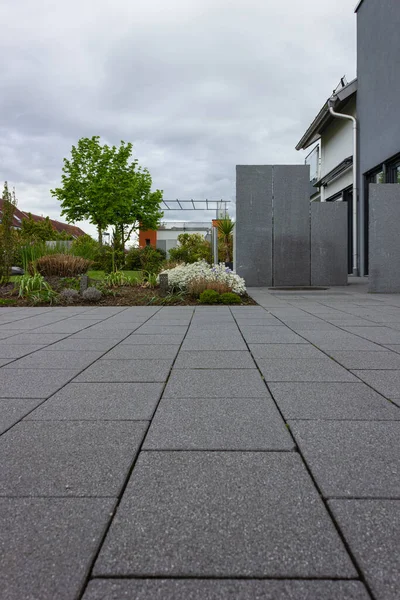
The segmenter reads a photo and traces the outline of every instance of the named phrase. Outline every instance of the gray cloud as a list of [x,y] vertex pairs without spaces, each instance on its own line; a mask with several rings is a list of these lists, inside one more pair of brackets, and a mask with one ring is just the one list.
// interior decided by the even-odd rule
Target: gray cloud
[[[58,203],[51,198],[49,190],[60,181],[62,159],[81,136],[101,135],[106,142],[115,143],[122,139],[132,141],[139,161],[151,171],[155,187],[163,189],[165,198],[224,198],[235,200],[235,164],[302,162],[303,156],[294,150],[294,146],[342,75],[355,76],[355,18],[349,0],[310,0],[301,3],[296,0],[190,0],[148,0],[144,2],[124,0],[71,0],[67,3],[55,3],[51,0],[4,0],[0,9],[0,19],[9,26],[3,27],[0,42],[0,61],[2,76],[2,92],[0,100],[0,178],[16,186],[21,208],[57,217],[60,211]],[[175,214],[171,218],[200,219],[195,213]]]

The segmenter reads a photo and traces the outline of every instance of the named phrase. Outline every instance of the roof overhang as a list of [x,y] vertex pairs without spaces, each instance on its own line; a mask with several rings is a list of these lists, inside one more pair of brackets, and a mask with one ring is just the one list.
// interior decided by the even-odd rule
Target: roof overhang
[[[320,139],[322,131],[335,119],[330,113],[327,100],[314,120],[296,146],[296,150],[304,150]],[[334,102],[334,107],[336,111],[340,112],[345,105],[357,92],[357,79],[355,79],[333,94],[335,95],[331,97]]]
[[326,186],[333,181],[339,177],[347,171],[353,166],[353,155],[344,160],[332,170],[314,184],[314,187],[319,187]]
[[359,9],[364,0],[359,0],[359,1],[356,7],[355,8],[355,12],[356,14]]

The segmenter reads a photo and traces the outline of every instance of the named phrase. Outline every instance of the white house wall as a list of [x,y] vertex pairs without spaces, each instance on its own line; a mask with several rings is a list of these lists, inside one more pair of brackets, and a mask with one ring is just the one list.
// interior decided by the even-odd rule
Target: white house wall
[[[172,240],[177,241],[178,236],[183,233],[195,234],[199,234],[203,237],[205,237],[207,233],[207,230],[190,230],[190,231],[181,229],[183,230],[157,230],[157,240],[163,241],[166,240]],[[211,224],[210,227],[211,229]]]
[[337,194],[346,188],[352,186],[353,180],[352,168],[336,179],[325,188],[325,199],[330,199],[328,198]]

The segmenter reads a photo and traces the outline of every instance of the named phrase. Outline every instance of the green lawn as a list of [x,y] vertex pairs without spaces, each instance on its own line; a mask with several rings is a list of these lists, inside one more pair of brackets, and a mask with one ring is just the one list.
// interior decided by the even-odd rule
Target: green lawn
[[[95,271],[91,270],[93,271],[88,271],[88,275],[90,279],[100,280],[104,279],[105,275],[106,275],[105,271]],[[139,271],[122,271],[127,277],[131,278],[135,278],[140,276],[141,272]]]

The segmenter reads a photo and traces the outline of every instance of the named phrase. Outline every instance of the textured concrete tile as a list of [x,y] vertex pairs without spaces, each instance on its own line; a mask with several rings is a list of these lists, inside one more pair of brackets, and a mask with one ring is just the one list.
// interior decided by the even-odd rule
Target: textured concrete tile
[[15,331],[7,330],[0,330],[0,340],[7,339],[16,335],[16,333]]
[[87,369],[76,378],[75,382],[164,382],[167,378],[172,366],[173,359],[167,359],[123,360],[108,360],[104,359],[98,361],[93,365]]
[[8,365],[8,364],[13,362],[13,359],[0,359],[0,367],[2,367]]
[[400,541],[400,501],[386,500],[332,500],[329,504],[349,546],[376,598],[384,600],[395,600],[399,599],[400,561],[399,545]]
[[63,351],[53,352],[50,348],[46,350],[41,350],[17,360],[8,365],[7,368],[12,369],[71,369],[82,370],[102,356],[102,352],[78,351]]
[[294,443],[272,399],[265,398],[203,399],[163,399],[158,408],[144,444],[144,449],[193,450],[294,450]]
[[35,344],[43,345],[52,344],[61,340],[68,336],[68,333],[52,334],[29,333],[19,333],[15,335],[15,331],[14,334],[11,338],[8,338],[10,344],[15,345],[15,344],[22,345],[37,345]]
[[70,383],[48,400],[39,408],[29,415],[29,420],[150,420],[161,396],[163,385],[158,383]]
[[91,327],[89,328],[78,332],[73,335],[69,338],[70,340],[81,339],[89,340],[92,339],[105,339],[109,340],[110,338],[114,339],[123,340],[128,335],[129,331],[111,329],[94,329]]
[[164,398],[234,398],[269,397],[269,393],[262,379],[256,370],[241,370],[235,371],[226,369],[206,370],[193,370],[173,369],[164,393]]
[[84,595],[82,600],[121,600],[122,598],[140,600],[256,600],[369,600],[369,596],[362,583],[354,581],[336,581],[248,580],[214,580],[198,579],[193,580],[165,579],[146,579],[124,580],[99,579],[91,581]]
[[291,430],[310,469],[325,497],[400,497],[400,482],[398,475],[400,468],[400,447],[398,442],[400,435],[400,422],[344,421],[289,421]]
[[0,343],[0,359],[16,359],[29,354],[38,350],[45,348],[45,345],[34,344],[30,345],[24,345],[18,344],[14,345],[10,343]]
[[139,328],[136,332],[137,334],[144,335],[150,334],[151,335],[157,334],[158,335],[183,335],[188,331],[188,326],[172,326],[157,324],[152,324],[149,322]]
[[348,371],[327,357],[320,359],[255,359],[263,375],[267,381],[286,381],[321,382],[357,381],[356,377],[348,372]]
[[123,359],[174,359],[179,351],[179,345],[147,345],[141,344],[137,346],[120,344],[105,355],[104,359],[116,360]]
[[299,456],[294,453],[210,452],[151,452],[141,453],[116,515],[94,568],[95,575],[176,576],[275,577],[355,577],[356,573],[322,502]]
[[72,336],[54,344],[48,349],[54,352],[63,351],[81,351],[102,352],[100,353],[106,352],[116,345],[121,341],[119,338],[91,338],[89,339],[79,338]]
[[400,331],[394,330],[387,327],[348,327],[347,330],[348,331],[376,343],[383,344],[395,344],[400,343]]
[[385,344],[384,347],[397,353],[400,353],[400,343],[399,345]]
[[308,332],[309,331],[337,331],[337,327],[333,325],[321,320],[316,322],[310,322],[303,320],[296,321],[289,321],[285,324],[296,332],[300,333],[302,335],[304,331]]
[[381,351],[382,347],[368,340],[340,331],[336,332],[328,331],[312,331],[310,332],[303,332],[302,335],[309,341],[320,348],[327,351],[334,350],[342,350],[377,351]]
[[280,321],[274,317],[270,316],[271,317],[256,318],[248,317],[250,318],[238,317],[235,319],[239,327],[258,326],[264,327],[265,326],[277,326],[282,325]]
[[236,369],[242,369],[257,368],[249,352],[241,351],[181,351],[175,363],[174,368],[179,369]]
[[5,551],[1,553],[0,566],[2,587],[1,592],[2,598],[9,600],[70,600],[78,596],[113,509],[114,499],[78,498],[2,498],[0,502],[0,545]]
[[269,387],[285,419],[302,419],[311,420],[315,419],[340,420],[344,419],[365,420],[400,420],[400,410],[393,404],[385,399],[372,389],[361,382],[357,383],[277,383],[271,382]]
[[23,400],[19,399],[13,399],[0,399],[0,434],[16,423],[43,401],[42,399],[27,399]]
[[306,359],[310,358],[313,359],[324,358],[327,356],[311,344],[249,344],[249,349],[255,358],[276,359]]
[[0,372],[0,398],[47,398],[61,388],[79,372],[79,369],[70,370],[66,369],[42,369],[38,370],[32,369],[11,369],[3,368]]
[[98,323],[98,320],[83,320],[85,319],[78,320],[73,319],[61,321],[41,327],[34,332],[37,333],[42,334],[46,334],[69,333],[67,334],[75,333]]
[[359,378],[364,381],[387,398],[400,398],[400,369],[398,370],[354,370],[354,374]]
[[159,317],[157,315],[153,317],[148,321],[148,325],[159,325],[172,327],[179,326],[188,326],[190,323],[190,318],[184,318],[176,319],[168,317]]
[[346,351],[336,352],[334,351],[329,353],[331,357],[348,369],[374,369],[391,370],[396,369],[400,370],[400,355],[390,351],[374,352],[368,352]]
[[141,344],[150,345],[177,345],[181,344],[184,336],[180,334],[181,335],[139,335],[135,333],[127,337],[122,343],[124,344],[143,345]]
[[242,350],[247,351],[247,347],[241,336],[237,335],[223,338],[219,337],[218,334],[214,335],[211,331],[210,334],[205,336],[195,336],[197,337],[188,336],[184,341],[182,345],[182,351],[237,351]]
[[122,486],[142,440],[147,424],[143,422],[134,422],[24,421],[17,424],[0,438],[0,453],[2,467],[0,477],[0,496],[117,496]]
[[293,332],[284,326],[277,327],[267,327],[265,332],[258,331],[252,332],[247,330],[250,328],[242,328],[241,331],[247,343],[252,344],[284,343],[287,344],[296,343],[300,344],[308,343],[304,339]]

